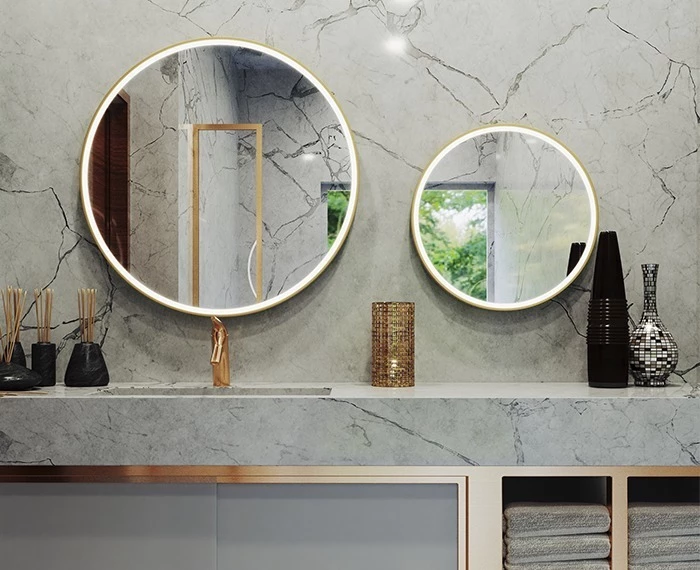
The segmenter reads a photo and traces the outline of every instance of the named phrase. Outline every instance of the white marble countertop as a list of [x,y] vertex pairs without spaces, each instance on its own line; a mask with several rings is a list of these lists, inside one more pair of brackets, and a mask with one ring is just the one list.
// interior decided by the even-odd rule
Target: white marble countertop
[[[516,383],[420,384],[414,388],[397,389],[375,388],[368,385],[317,383],[303,385],[303,389],[331,388],[320,395],[294,395],[297,384],[261,384],[244,386],[268,395],[240,395],[200,384],[152,384],[109,386],[108,391],[135,390],[138,395],[104,395],[97,389],[56,387],[0,398],[0,465],[324,465],[444,466],[463,465],[700,465],[700,391],[688,385],[673,385],[663,388],[593,389],[582,383]],[[188,389],[216,396],[181,396]],[[147,395],[164,389],[173,396]]]
[[[610,399],[615,400],[660,398],[658,399],[700,398],[700,387],[679,383],[660,388],[647,388],[631,385],[623,389],[591,388],[584,382],[540,383],[490,383],[484,382],[462,383],[428,383],[409,388],[380,388],[365,384],[341,383],[337,384],[318,382],[301,384],[287,383],[262,383],[238,385],[233,387],[252,391],[259,390],[263,393],[241,394],[211,387],[208,394],[186,394],[188,390],[199,388],[210,388],[208,384],[192,382],[174,384],[151,382],[128,384],[113,384],[104,388],[75,388],[62,385],[47,387],[34,391],[6,393],[0,392],[0,397],[39,398],[174,398],[331,398],[354,399],[573,399]],[[320,394],[308,393],[294,394],[298,390],[328,389],[330,393]],[[142,393],[122,395],[117,392],[124,388],[144,389]],[[154,388],[173,392],[166,395],[149,393]]]

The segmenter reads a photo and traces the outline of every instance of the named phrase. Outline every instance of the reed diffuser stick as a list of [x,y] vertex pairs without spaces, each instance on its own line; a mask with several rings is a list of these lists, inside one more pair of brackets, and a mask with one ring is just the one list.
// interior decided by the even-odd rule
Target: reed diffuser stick
[[2,361],[6,363],[10,363],[15,345],[19,338],[22,314],[26,297],[26,292],[19,288],[8,287],[2,290],[2,301],[5,320],[5,328],[6,332],[4,336],[0,333],[2,340]]
[[96,289],[92,289],[92,293],[90,299],[91,299],[90,322],[90,338],[91,338],[90,342],[94,342],[95,325],[96,311]]
[[51,327],[51,320],[53,300],[53,289],[47,289],[42,291],[35,289],[34,291],[36,315],[37,319],[37,343],[50,343]]
[[94,342],[94,324],[96,313],[96,289],[86,289],[82,288],[78,290],[78,299],[81,341],[84,343],[90,343]]
[[40,290],[35,288],[34,290],[35,308],[37,327],[37,341],[38,343],[42,342],[42,327],[43,319],[41,301],[41,294]]

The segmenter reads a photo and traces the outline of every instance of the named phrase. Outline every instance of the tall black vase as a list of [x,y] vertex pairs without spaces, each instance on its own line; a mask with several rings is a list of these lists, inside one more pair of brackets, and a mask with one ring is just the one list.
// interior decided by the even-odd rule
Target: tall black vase
[[628,386],[629,366],[629,328],[627,314],[627,304],[624,283],[624,277],[616,232],[601,232],[599,238],[591,298],[589,305],[589,315],[587,337],[588,382],[590,386],[604,388],[623,388]]
[[41,386],[54,386],[56,383],[56,345],[53,343],[43,342],[32,344],[31,354],[32,366],[32,370],[38,373],[42,378]]
[[66,386],[77,387],[91,387],[106,386],[109,382],[109,375],[104,358],[102,354],[100,345],[95,343],[82,342],[75,345],[67,367],[64,380]]

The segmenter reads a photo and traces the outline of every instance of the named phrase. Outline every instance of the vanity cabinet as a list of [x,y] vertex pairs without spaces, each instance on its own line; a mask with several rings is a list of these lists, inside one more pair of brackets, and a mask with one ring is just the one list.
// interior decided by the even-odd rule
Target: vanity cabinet
[[362,477],[323,478],[301,477],[294,483],[158,483],[146,485],[135,483],[6,483],[0,485],[0,546],[3,562],[0,567],[15,570],[50,568],[57,570],[122,570],[140,568],[151,570],[254,570],[285,567],[291,570],[332,569],[336,570],[400,568],[408,570],[420,570],[428,567],[457,568],[464,565],[463,545],[457,534],[458,511],[464,511],[463,484],[434,482],[412,477],[381,479]]
[[70,570],[140,568],[178,570],[284,568],[306,570],[368,568],[487,570],[502,568],[502,514],[505,502],[516,500],[553,500],[595,502],[608,505],[611,511],[612,570],[627,570],[627,504],[634,500],[698,501],[700,467],[277,467],[127,466],[123,467],[0,467],[0,544],[7,569],[27,570],[45,567]]

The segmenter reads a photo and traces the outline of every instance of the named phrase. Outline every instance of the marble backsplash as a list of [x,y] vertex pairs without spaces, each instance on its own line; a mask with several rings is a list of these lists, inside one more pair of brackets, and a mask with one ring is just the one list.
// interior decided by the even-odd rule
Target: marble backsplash
[[[87,126],[101,98],[124,71],[152,52],[175,42],[210,35],[242,37],[275,46],[310,67],[336,96],[354,130],[360,159],[360,200],[355,224],[344,249],[326,273],[299,297],[265,313],[229,320],[234,381],[369,381],[371,301],[406,300],[416,301],[417,381],[585,381],[585,329],[590,267],[570,290],[545,306],[518,313],[491,313],[463,305],[442,291],[425,273],[411,243],[409,221],[411,198],[422,171],[442,145],[468,129],[491,122],[523,123],[554,134],[576,153],[590,173],[600,197],[601,228],[619,232],[632,317],[640,317],[642,296],[641,262],[660,262],[658,311],[680,345],[679,376],[697,382],[700,359],[698,198],[700,123],[700,76],[699,7],[696,0],[649,0],[642,8],[631,0],[459,2],[383,0],[248,0],[242,1],[130,0],[108,3],[69,0],[59,3],[44,1],[6,4],[1,23],[0,96],[0,284],[55,288],[57,297],[54,338],[61,346],[58,375],[62,374],[77,332],[75,288],[98,287],[100,303],[98,332],[114,381],[209,378],[209,320],[175,313],[140,296],[109,270],[93,243],[82,214],[78,190],[79,155]],[[22,338],[28,346],[34,333],[27,329]],[[24,325],[34,327],[31,312]]]

